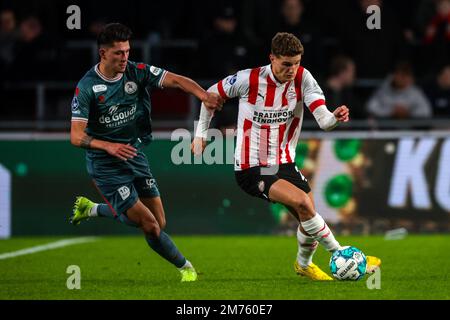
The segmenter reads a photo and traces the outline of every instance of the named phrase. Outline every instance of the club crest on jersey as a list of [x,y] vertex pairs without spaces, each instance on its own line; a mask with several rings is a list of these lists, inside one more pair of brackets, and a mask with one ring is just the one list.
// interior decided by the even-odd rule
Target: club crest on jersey
[[295,89],[292,87],[291,87],[288,89],[287,96],[290,99],[296,99],[297,97],[297,95]]
[[75,95],[72,100],[71,106],[72,110],[72,112],[76,112],[78,110],[79,106],[78,98]]
[[102,92],[107,90],[107,86],[103,84],[99,84],[101,85],[94,85],[92,88],[93,92],[96,93]]
[[132,94],[136,92],[137,90],[137,84],[134,82],[131,81],[126,83],[124,89],[127,94]]
[[159,68],[152,66],[150,66],[150,71],[153,75],[158,76],[161,72],[162,70]]

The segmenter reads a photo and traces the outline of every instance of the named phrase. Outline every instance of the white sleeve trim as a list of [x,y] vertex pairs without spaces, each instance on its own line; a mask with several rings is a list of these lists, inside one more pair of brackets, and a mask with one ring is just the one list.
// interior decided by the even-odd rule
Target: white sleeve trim
[[315,118],[321,129],[326,130],[324,131],[329,131],[335,128],[338,124],[338,122],[336,118],[333,113],[329,111],[325,105],[321,105],[314,110],[313,114]]
[[163,71],[163,73],[158,83],[158,87],[162,89],[164,88],[163,86],[163,82],[168,72],[169,71],[164,70],[166,71]]
[[88,122],[88,119],[86,118],[77,117],[73,117],[72,116],[71,121]]

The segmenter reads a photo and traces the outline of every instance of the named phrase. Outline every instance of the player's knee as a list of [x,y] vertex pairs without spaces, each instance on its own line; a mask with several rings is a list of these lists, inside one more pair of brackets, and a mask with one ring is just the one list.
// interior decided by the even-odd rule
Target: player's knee
[[155,219],[149,219],[151,218],[147,219],[143,219],[141,226],[142,229],[145,234],[150,235],[154,237],[159,237],[159,236],[161,229],[158,223]]
[[312,206],[311,200],[307,197],[298,197],[293,200],[293,207],[297,213],[299,217],[303,220],[307,220],[313,217],[314,215],[313,204]]
[[165,229],[166,225],[166,222],[165,217],[162,217],[159,222],[159,225],[161,230]]

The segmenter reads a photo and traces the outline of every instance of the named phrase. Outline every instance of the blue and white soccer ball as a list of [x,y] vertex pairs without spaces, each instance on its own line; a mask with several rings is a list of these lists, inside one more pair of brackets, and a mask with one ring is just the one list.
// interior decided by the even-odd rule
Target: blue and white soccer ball
[[367,264],[366,257],[362,251],[352,246],[346,246],[341,249],[334,252],[331,257],[329,263],[332,275],[339,280],[351,280],[355,281],[361,279],[365,275],[366,271]]

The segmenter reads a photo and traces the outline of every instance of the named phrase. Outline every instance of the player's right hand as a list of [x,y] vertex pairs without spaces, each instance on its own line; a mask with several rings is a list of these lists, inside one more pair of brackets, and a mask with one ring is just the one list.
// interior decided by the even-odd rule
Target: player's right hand
[[111,155],[120,159],[124,161],[128,161],[126,160],[131,159],[136,156],[137,156],[137,151],[134,147],[129,144],[113,143],[108,143],[106,147],[106,151]]
[[191,144],[191,150],[193,154],[197,156],[202,154],[206,146],[206,140],[200,137],[195,137]]
[[210,109],[211,110],[216,110],[220,111],[222,108],[224,101],[224,99],[219,95],[215,93],[208,92],[205,94],[207,94],[206,98],[203,102],[206,108]]

